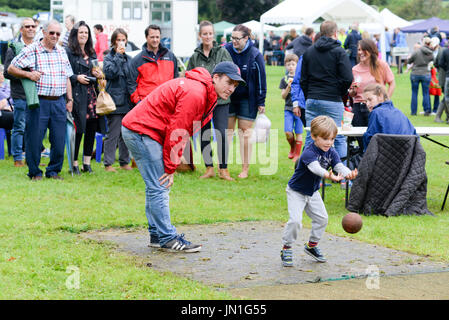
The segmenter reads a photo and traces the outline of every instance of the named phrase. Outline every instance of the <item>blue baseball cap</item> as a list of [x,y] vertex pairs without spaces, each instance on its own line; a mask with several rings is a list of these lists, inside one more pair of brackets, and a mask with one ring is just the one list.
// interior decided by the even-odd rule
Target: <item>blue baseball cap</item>
[[229,78],[235,81],[239,81],[241,84],[246,85],[246,82],[242,79],[240,70],[238,66],[232,62],[228,61],[224,61],[217,64],[214,69],[211,75],[219,73],[222,74],[226,74]]

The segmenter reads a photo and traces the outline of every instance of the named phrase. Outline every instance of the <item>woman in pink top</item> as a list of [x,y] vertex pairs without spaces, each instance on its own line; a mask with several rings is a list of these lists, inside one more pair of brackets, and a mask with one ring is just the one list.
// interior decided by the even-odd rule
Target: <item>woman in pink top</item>
[[[388,85],[388,90],[387,92],[390,100],[395,88],[395,78],[390,68],[386,62],[378,59],[378,50],[374,41],[370,39],[364,39],[358,42],[358,59],[359,63],[352,68],[354,80],[349,90],[349,94],[353,99],[353,111],[354,115],[352,125],[358,127],[364,127],[368,126],[369,111],[362,96],[364,88],[369,84],[376,83],[386,86]],[[357,139],[363,151],[362,139]]]

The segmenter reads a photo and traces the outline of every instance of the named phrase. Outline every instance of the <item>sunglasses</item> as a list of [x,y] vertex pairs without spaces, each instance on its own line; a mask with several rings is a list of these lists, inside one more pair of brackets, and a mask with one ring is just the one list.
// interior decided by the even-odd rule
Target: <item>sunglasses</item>
[[26,26],[22,26],[27,29],[33,28],[33,29],[37,27],[34,25],[24,25]]
[[51,31],[47,32],[50,33],[48,34],[52,36],[56,34],[56,36],[60,37],[59,36],[62,34],[59,32]]

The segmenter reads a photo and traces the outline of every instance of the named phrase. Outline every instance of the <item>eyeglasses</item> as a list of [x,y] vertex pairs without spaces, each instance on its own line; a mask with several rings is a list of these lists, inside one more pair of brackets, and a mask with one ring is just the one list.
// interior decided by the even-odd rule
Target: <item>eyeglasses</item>
[[60,37],[59,36],[62,34],[59,32],[51,31],[47,32],[50,33],[48,34],[52,36],[56,34],[56,36]]
[[31,28],[35,29],[37,27],[34,25],[27,25],[23,26],[23,28],[30,29]]
[[239,37],[231,37],[231,40],[234,41],[239,41],[245,38],[246,37],[237,38]]

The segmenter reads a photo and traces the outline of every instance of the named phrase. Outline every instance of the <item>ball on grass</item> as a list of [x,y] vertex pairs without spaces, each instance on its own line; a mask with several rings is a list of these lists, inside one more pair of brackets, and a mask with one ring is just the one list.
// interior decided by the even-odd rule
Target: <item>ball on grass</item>
[[352,234],[360,231],[362,227],[363,223],[361,216],[359,214],[351,212],[345,215],[342,220],[342,226],[345,231]]

